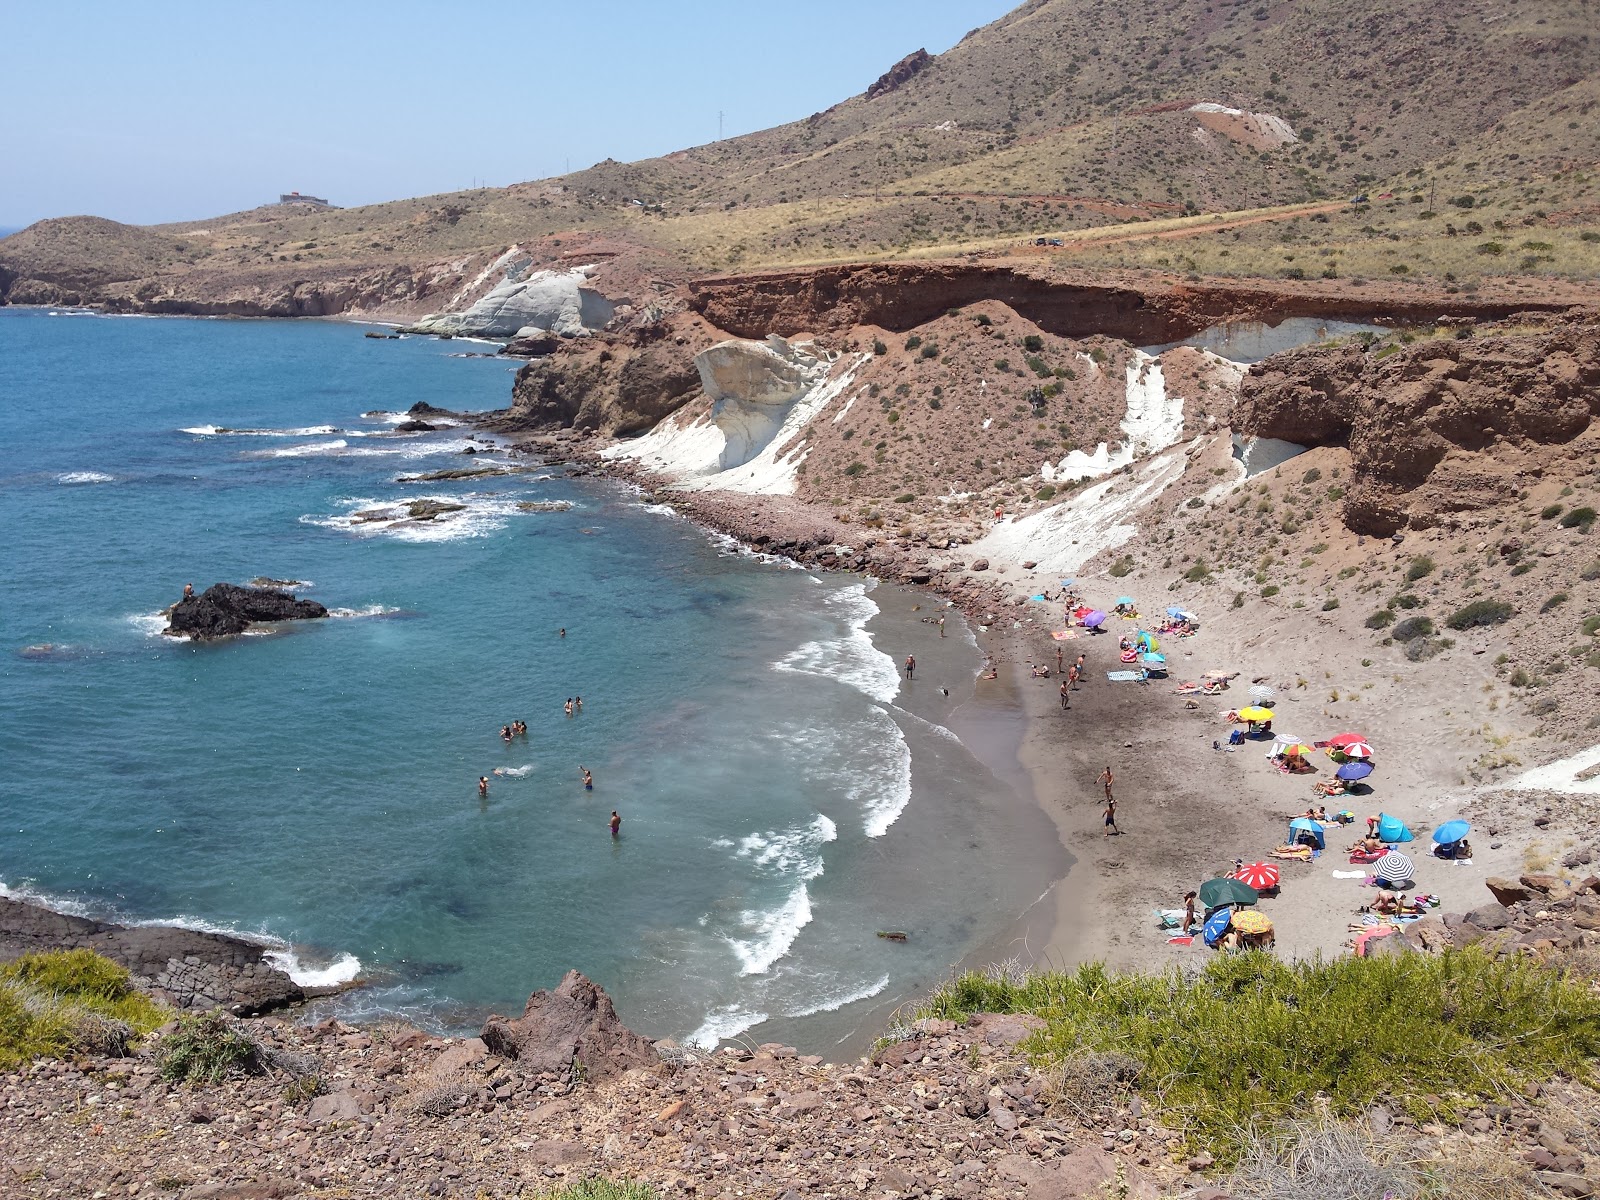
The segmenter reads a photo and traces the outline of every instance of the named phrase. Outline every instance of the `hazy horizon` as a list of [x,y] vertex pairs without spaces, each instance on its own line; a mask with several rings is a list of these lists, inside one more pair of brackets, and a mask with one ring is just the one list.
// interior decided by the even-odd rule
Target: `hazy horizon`
[[886,0],[870,5],[813,0],[803,10],[711,0],[672,5],[604,3],[575,12],[490,2],[447,22],[436,7],[406,0],[378,5],[367,0],[312,10],[261,5],[217,10],[190,2],[77,10],[0,0],[0,22],[9,43],[8,121],[0,126],[0,230],[14,230],[46,217],[88,214],[140,225],[192,220],[253,208],[295,189],[345,207],[559,175],[606,159],[637,160],[717,140],[744,134],[804,117],[861,92],[896,61],[920,47],[937,54],[1014,6],[1009,0]]

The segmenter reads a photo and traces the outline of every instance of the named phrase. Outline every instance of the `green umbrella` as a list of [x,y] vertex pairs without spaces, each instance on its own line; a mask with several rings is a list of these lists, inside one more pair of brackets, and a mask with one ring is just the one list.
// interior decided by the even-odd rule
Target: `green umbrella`
[[1200,886],[1197,897],[1206,909],[1235,904],[1254,905],[1259,897],[1257,891],[1237,879],[1229,878],[1213,878]]

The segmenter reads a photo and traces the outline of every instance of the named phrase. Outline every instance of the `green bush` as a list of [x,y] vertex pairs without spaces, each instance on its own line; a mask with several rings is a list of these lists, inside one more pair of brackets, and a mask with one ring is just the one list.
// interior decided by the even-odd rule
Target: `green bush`
[[921,346],[922,340],[920,336],[916,335],[910,335],[904,344],[904,348],[908,351],[914,350]]
[[1565,592],[1558,592],[1549,597],[1541,606],[1539,610],[1540,614],[1549,613],[1568,601],[1571,597]]
[[1445,624],[1453,630],[1462,631],[1471,628],[1498,624],[1510,619],[1514,614],[1514,607],[1507,601],[1486,599],[1469,603],[1450,615]]
[[1580,574],[1580,578],[1585,581],[1591,582],[1600,578],[1600,560],[1595,560],[1585,565]]
[[1108,568],[1108,572],[1112,577],[1121,578],[1131,573],[1134,568],[1134,563],[1131,556],[1123,556],[1118,559]]
[[1035,494],[1035,499],[1041,501],[1047,501],[1053,498],[1056,493],[1056,488],[1052,485],[1047,484],[1040,487]]
[[1395,641],[1408,642],[1414,639],[1431,635],[1435,629],[1434,622],[1426,616],[1417,616],[1401,621],[1395,625],[1391,635]]
[[877,356],[883,356],[887,354],[888,346],[880,339],[873,341],[873,353]]
[[913,503],[915,499],[915,495],[911,493],[904,493],[895,497],[894,502],[901,505]]
[[854,461],[845,468],[843,473],[847,476],[855,477],[863,473],[867,470],[866,465],[859,461]]
[[177,1029],[165,1038],[160,1049],[160,1072],[169,1081],[197,1084],[217,1084],[231,1076],[261,1074],[266,1068],[266,1057],[260,1044],[230,1021],[219,1010],[180,1016]]
[[1596,508],[1588,506],[1570,509],[1560,520],[1560,525],[1565,528],[1579,527],[1586,533],[1594,523],[1597,516]]
[[1386,627],[1395,620],[1393,612],[1387,608],[1375,610],[1366,620],[1365,624],[1368,629],[1380,630]]
[[1413,558],[1407,568],[1405,576],[1408,582],[1415,582],[1432,573],[1436,565],[1433,559],[1426,555],[1420,555]]
[[1262,599],[1267,599],[1279,594],[1281,588],[1276,585],[1268,585],[1261,588],[1259,593]]
[[74,1052],[114,1055],[126,1053],[132,1040],[164,1024],[170,1012],[132,988],[128,970],[88,949],[25,955],[0,969],[0,1071],[43,1057],[55,1057]]
[[1322,473],[1319,468],[1313,467],[1304,472],[1302,479],[1302,484],[1311,484],[1316,482],[1321,479]]
[[1541,519],[1548,520],[1552,519],[1559,515],[1563,510],[1564,506],[1558,503],[1554,503],[1542,509],[1540,515]]
[[1420,606],[1421,602],[1419,598],[1413,594],[1407,593],[1400,593],[1391,599],[1391,606],[1406,610],[1414,609]]
[[1210,578],[1210,569],[1203,559],[1195,562],[1184,574],[1184,578],[1190,582],[1200,582]]
[[939,347],[934,344],[930,343],[922,346],[920,354],[923,359],[930,360],[938,358],[940,353]]
[[660,1200],[660,1193],[648,1185],[631,1181],[614,1181],[592,1176],[575,1183],[561,1185],[550,1191],[538,1193],[538,1200]]
[[1038,335],[1026,335],[1023,340],[1023,348],[1030,353],[1039,353],[1044,347],[1043,338]]
[[1593,637],[1600,632],[1600,615],[1592,615],[1584,619],[1581,627],[1582,633],[1586,636]]
[[1434,955],[1283,961],[1261,952],[1213,957],[1199,973],[1118,974],[1095,962],[1072,971],[1029,975],[1020,982],[969,971],[942,987],[925,1006],[927,1015],[958,1020],[980,1011],[1033,1013],[1048,1023],[1022,1047],[1047,1068],[1087,1052],[1128,1055],[1136,1072],[1133,1085],[1169,1124],[1225,1162],[1238,1151],[1243,1115],[1268,1124],[1326,1103],[1334,1116],[1355,1116],[1383,1095],[1418,1121],[1435,1119],[1428,1097],[1448,1096],[1463,1115],[1475,1102],[1560,1073],[1588,1080],[1600,1048],[1600,998],[1584,984],[1520,957],[1496,959],[1470,947]]
[[1336,598],[1328,598],[1323,603],[1320,610],[1326,612],[1335,610],[1340,607],[1340,601]]
[[980,327],[990,327],[993,323],[991,318],[986,314],[979,313],[975,318],[975,323]]

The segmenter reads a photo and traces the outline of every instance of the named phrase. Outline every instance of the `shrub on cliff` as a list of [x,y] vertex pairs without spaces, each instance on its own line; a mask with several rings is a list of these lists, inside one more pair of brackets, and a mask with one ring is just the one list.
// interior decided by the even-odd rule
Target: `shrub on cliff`
[[1472,602],[1455,611],[1446,620],[1447,626],[1453,630],[1462,631],[1476,627],[1493,625],[1505,622],[1513,616],[1515,611],[1509,601],[1486,599]]
[[262,1046],[220,1012],[214,1010],[205,1013],[185,1014],[179,1018],[178,1028],[166,1038],[161,1047],[160,1059],[162,1076],[170,1081],[197,1084],[217,1084],[231,1076],[263,1073],[267,1061]]
[[7,1069],[39,1057],[55,1057],[74,1052],[110,1055],[126,1054],[132,1040],[164,1024],[169,1012],[132,987],[129,972],[112,961],[85,949],[25,955],[0,969],[0,1069]]
[[1474,948],[1440,954],[1285,961],[1260,953],[1216,957],[1199,973],[1118,974],[1095,962],[1069,973],[1049,972],[1017,980],[969,971],[935,992],[925,1014],[960,1021],[975,1012],[1033,1013],[1047,1022],[1023,1047],[1049,1069],[1086,1052],[1120,1052],[1139,1064],[1135,1086],[1167,1122],[1226,1162],[1250,1130],[1239,1127],[1240,1097],[1248,1095],[1250,1113],[1264,1123],[1293,1116],[1325,1102],[1336,1118],[1358,1114],[1382,1095],[1419,1121],[1435,1119],[1428,1097],[1446,1096],[1463,1112],[1476,1101],[1561,1073],[1587,1079],[1600,1048],[1600,998],[1583,983],[1521,958],[1496,959]]

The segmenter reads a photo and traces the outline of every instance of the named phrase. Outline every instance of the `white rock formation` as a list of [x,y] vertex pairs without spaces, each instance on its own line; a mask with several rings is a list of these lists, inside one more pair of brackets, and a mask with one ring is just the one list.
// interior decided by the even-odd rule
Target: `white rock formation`
[[596,290],[584,286],[594,267],[583,266],[567,271],[537,271],[524,278],[503,282],[462,312],[437,313],[422,317],[414,327],[418,332],[490,338],[508,338],[533,331],[545,331],[568,337],[577,337],[604,326],[612,317],[615,306]]
[[765,343],[737,339],[721,342],[697,354],[695,360],[705,394],[713,401],[711,416],[726,440],[718,462],[722,471],[746,463],[768,444],[781,427],[791,408],[826,372],[826,365],[804,350],[791,346],[783,339],[772,334]]
[[1046,463],[1041,466],[1040,477],[1047,482],[1072,481],[1101,477],[1129,465],[1137,458],[1163,450],[1177,442],[1182,435],[1184,422],[1184,397],[1168,395],[1159,359],[1137,350],[1127,368],[1125,416],[1120,425],[1125,438],[1115,453],[1103,442],[1091,453],[1073,450],[1056,463]]

